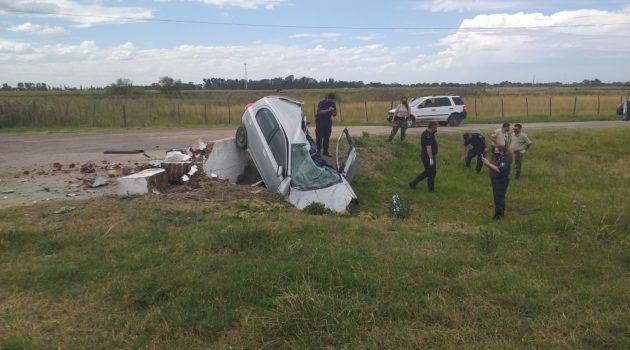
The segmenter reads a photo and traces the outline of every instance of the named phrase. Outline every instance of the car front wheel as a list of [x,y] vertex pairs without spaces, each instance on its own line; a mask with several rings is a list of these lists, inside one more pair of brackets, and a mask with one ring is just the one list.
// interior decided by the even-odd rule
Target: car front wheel
[[245,150],[246,148],[247,150],[247,132],[244,124],[241,124],[237,129],[235,137],[235,141],[237,148]]
[[407,128],[412,128],[415,123],[415,119],[412,117],[408,117],[406,120]]
[[448,122],[449,126],[458,126],[460,125],[462,120],[460,115],[456,113],[454,113],[448,118]]

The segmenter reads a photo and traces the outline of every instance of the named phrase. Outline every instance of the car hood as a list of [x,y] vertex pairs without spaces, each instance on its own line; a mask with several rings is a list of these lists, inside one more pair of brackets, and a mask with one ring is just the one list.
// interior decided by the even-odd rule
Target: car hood
[[322,203],[328,208],[334,211],[339,212],[352,209],[352,206],[357,204],[358,202],[356,195],[347,180],[342,177],[341,181],[331,186],[324,188],[312,190],[307,190],[303,191],[292,187],[287,200],[296,207],[301,210],[310,204],[314,202]]

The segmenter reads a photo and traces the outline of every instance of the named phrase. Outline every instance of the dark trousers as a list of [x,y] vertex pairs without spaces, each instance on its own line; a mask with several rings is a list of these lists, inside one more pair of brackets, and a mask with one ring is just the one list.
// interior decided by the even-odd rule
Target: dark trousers
[[519,152],[514,152],[515,158],[515,178],[519,178],[521,174],[521,170],[522,162],[524,155],[523,153]]
[[318,152],[321,153],[322,149],[325,154],[327,154],[329,149],[329,142],[332,130],[332,121],[328,122],[324,121],[317,121],[315,133],[316,133],[316,143]]
[[509,178],[491,178],[492,187],[494,200],[495,212],[494,218],[500,218],[504,216],[505,209],[506,205],[506,194],[509,183]]
[[428,190],[429,192],[433,192],[434,190],[435,179],[437,172],[436,164],[437,160],[434,156],[434,163],[431,167],[428,159],[421,159],[425,169],[423,172],[416,176],[414,180],[410,183],[414,188],[418,183],[427,178]]
[[482,159],[482,157],[485,157],[485,152],[482,148],[482,150],[473,149],[469,149],[468,152],[465,162],[467,168],[470,168],[472,158],[477,157],[477,161],[475,170],[478,174],[480,172],[483,166]]
[[393,140],[393,139],[398,131],[399,127],[401,131],[401,140],[404,140],[406,135],[407,123],[405,119],[403,118],[396,118],[393,123],[392,129],[388,139],[389,141]]

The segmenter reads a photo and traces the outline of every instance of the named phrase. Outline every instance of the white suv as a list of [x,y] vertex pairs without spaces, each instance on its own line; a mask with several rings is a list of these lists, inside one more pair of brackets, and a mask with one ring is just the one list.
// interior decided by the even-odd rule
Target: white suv
[[[410,111],[410,116],[407,120],[407,127],[411,127],[415,124],[421,122],[437,121],[442,126],[448,125],[453,126],[458,126],[466,118],[467,114],[466,107],[462,99],[458,96],[428,96],[426,97],[419,97],[414,99],[409,103]],[[391,109],[387,114],[387,120],[391,123],[395,109]]]

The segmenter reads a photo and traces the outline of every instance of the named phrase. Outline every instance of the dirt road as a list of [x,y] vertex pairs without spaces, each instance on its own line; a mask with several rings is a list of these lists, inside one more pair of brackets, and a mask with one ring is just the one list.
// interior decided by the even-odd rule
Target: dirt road
[[[98,165],[104,163],[117,163],[132,166],[139,163],[144,163],[149,159],[142,154],[111,155],[102,153],[106,150],[141,149],[152,159],[163,159],[167,149],[189,147],[198,137],[206,142],[234,136],[235,128],[145,131],[128,131],[77,133],[0,135],[0,208],[9,206],[30,204],[43,201],[67,198],[85,198],[114,193],[115,185],[86,190],[84,184],[87,175],[78,172],[78,165],[91,161]],[[630,127],[630,123],[622,121],[592,122],[548,123],[528,123],[523,126],[527,129]],[[487,133],[496,128],[498,124],[471,124],[458,127],[440,127],[440,133],[461,133],[471,130],[481,130]],[[390,126],[348,126],[351,135],[360,136],[364,131],[373,134],[387,134],[390,130]],[[424,127],[408,129],[409,136],[415,138],[423,131]],[[96,173],[88,176],[107,176],[103,169],[97,169]],[[332,135],[338,135],[343,127],[334,127]],[[56,162],[64,167],[60,170],[54,170],[52,165]],[[77,164],[75,168],[68,168],[71,163]]]

